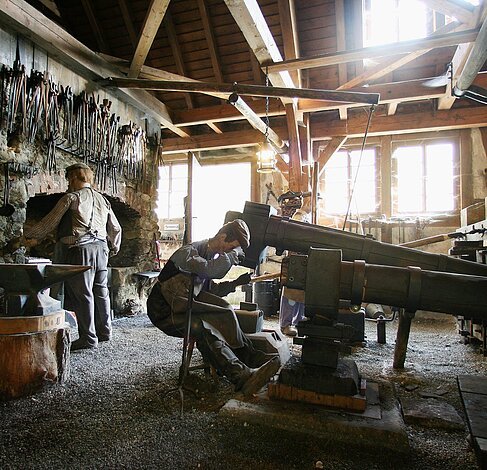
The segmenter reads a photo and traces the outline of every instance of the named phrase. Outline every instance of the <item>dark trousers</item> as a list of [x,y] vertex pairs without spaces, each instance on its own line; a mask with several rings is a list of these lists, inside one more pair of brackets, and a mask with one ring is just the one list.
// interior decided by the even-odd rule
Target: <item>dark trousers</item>
[[98,241],[94,243],[68,248],[65,259],[68,264],[91,266],[90,270],[84,272],[65,281],[65,308],[74,311],[77,316],[79,336],[80,340],[95,346],[98,342],[98,336],[111,337],[111,310],[108,287],[108,248],[106,242]]
[[[191,320],[190,335],[196,339],[197,347],[205,358],[231,381],[236,384],[248,377],[251,367],[258,367],[267,359],[264,353],[254,348],[252,343],[241,330],[232,307],[224,299],[207,292],[202,292],[194,299]],[[187,323],[187,312],[183,308],[181,303],[177,309],[171,308],[161,292],[161,283],[158,282],[152,289],[147,301],[147,313],[153,324],[170,336],[184,337]],[[174,301],[173,307],[178,304]],[[183,300],[180,295],[179,300]]]

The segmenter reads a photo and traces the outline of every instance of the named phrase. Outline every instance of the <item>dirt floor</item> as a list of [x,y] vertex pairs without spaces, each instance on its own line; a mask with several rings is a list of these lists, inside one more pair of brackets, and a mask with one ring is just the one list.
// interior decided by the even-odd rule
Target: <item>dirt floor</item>
[[[406,425],[411,451],[408,457],[391,452],[362,448],[359,441],[339,443],[273,429],[268,423],[251,424],[220,416],[219,410],[234,394],[231,386],[221,377],[215,385],[197,372],[189,382],[198,389],[198,398],[187,392],[184,398],[184,414],[180,416],[180,395],[169,391],[175,387],[181,355],[181,340],[168,337],[152,326],[146,315],[117,319],[114,323],[114,339],[96,349],[71,353],[71,378],[63,385],[55,385],[27,398],[0,403],[0,469],[107,469],[184,469],[195,468],[218,469],[438,469],[478,469],[475,456],[469,445],[467,427],[450,431],[437,423]],[[456,381],[458,374],[487,376],[487,360],[473,345],[465,345],[457,332],[454,318],[445,314],[417,315],[413,323],[404,371],[395,371],[392,367],[397,320],[387,324],[387,344],[376,344],[376,323],[366,322],[367,341],[365,347],[356,347],[353,355],[364,378],[391,384],[397,399],[413,398],[418,402],[434,395],[436,401],[449,403],[464,420],[464,416]],[[277,318],[266,319],[266,327],[277,327]],[[300,346],[291,346],[298,356]]]

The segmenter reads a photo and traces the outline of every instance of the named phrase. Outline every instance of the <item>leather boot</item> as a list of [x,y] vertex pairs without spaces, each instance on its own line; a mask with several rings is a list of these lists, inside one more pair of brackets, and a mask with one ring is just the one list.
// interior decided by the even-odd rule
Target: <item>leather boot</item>
[[204,358],[208,360],[213,366],[230,380],[235,386],[236,392],[241,390],[244,395],[249,396],[255,393],[261,388],[268,383],[273,376],[277,373],[281,365],[279,357],[275,357],[257,369],[251,369],[240,360],[238,358],[227,344],[206,330],[205,332],[197,341],[197,346]]
[[257,369],[253,369],[250,376],[241,387],[241,392],[246,396],[250,396],[258,391],[269,382],[272,378],[278,371],[281,365],[279,357],[275,357]]
[[234,351],[238,358],[250,368],[258,368],[266,363],[270,360],[280,355],[277,352],[273,353],[267,353],[261,350],[257,349],[249,338],[243,335],[244,343],[244,347],[236,349]]
[[251,375],[251,369],[242,362],[234,353],[227,343],[221,340],[206,330],[205,332],[197,341],[197,347],[206,361],[207,359],[215,369],[222,374],[239,389],[243,384]]

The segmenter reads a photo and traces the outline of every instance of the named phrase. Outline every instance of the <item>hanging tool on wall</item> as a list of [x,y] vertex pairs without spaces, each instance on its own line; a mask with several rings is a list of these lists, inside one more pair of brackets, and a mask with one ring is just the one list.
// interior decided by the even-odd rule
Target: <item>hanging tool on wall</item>
[[7,131],[10,133],[14,132],[16,126],[17,114],[20,108],[21,117],[19,127],[20,132],[24,132],[26,127],[26,106],[27,90],[26,83],[25,66],[21,64],[20,59],[19,43],[17,40],[16,58],[13,65],[12,76],[10,83],[10,87],[8,104],[7,125]]

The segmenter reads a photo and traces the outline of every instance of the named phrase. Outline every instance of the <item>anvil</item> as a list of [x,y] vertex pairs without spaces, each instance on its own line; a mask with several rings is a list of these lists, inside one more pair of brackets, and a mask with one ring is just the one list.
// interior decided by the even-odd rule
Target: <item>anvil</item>
[[49,296],[46,290],[47,288],[90,269],[90,266],[70,265],[32,264],[0,264],[0,287],[4,289],[4,315],[11,316],[28,316],[45,315],[62,309],[60,302]]

